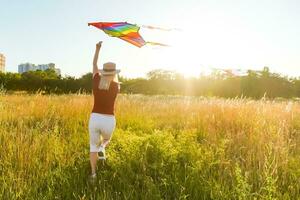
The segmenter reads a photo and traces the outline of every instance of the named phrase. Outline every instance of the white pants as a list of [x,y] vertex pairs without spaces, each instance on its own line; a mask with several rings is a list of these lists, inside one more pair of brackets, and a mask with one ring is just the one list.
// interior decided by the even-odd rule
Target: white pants
[[104,145],[108,144],[110,140],[116,124],[115,116],[114,115],[110,115],[95,113],[91,113],[89,123],[90,146],[90,152],[99,152],[99,147],[100,147],[99,143],[100,139],[100,135],[102,136]]

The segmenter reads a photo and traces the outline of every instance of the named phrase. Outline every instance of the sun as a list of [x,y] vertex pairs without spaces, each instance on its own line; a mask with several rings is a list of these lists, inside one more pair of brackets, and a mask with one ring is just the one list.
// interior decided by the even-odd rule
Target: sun
[[[147,39],[164,43],[169,45],[169,47],[157,47],[153,52],[153,47],[149,47],[151,50],[148,52],[154,60],[150,60],[150,64],[156,68],[161,68],[167,70],[174,71],[181,74],[185,77],[199,77],[201,73],[205,73],[208,69],[207,65],[205,64],[205,60],[207,60],[207,55],[205,51],[209,48],[209,43],[204,41],[206,40],[201,37],[191,34],[190,28],[192,25],[185,24],[187,25],[180,27],[180,30],[164,31],[157,31],[145,32],[143,33]],[[193,31],[201,32],[199,27],[195,27]]]
[[[257,65],[265,59],[261,57],[264,54],[257,49],[257,44],[263,44],[263,43],[256,34],[247,32],[248,29],[238,21],[231,20],[231,18],[225,19],[220,18],[212,14],[206,13],[208,16],[202,16],[202,13],[194,12],[194,14],[187,14],[181,18],[175,18],[174,21],[176,21],[175,28],[179,28],[180,30],[165,32],[157,31],[156,35],[153,31],[149,35],[149,39],[152,35],[153,39],[163,43],[170,44],[170,47],[166,48],[161,48],[157,53],[155,66],[160,66],[164,69],[170,70],[174,70],[182,74],[186,77],[197,77],[201,74],[205,74],[215,68],[245,68],[251,65]],[[253,60],[258,60],[254,62]]]
[[197,77],[205,70],[203,65],[201,64],[201,60],[199,54],[199,47],[196,40],[190,37],[186,32],[182,31],[175,32],[169,33],[169,37],[164,40],[169,42],[170,47],[164,48],[161,52],[158,58],[158,62],[169,70],[172,70],[182,74],[185,77]]

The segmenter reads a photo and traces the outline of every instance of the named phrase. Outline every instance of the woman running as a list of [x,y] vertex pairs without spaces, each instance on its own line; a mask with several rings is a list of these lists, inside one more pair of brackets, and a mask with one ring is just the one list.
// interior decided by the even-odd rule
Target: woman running
[[[117,74],[121,71],[116,69],[116,64],[111,62],[103,64],[103,69],[99,70],[97,65],[98,57],[101,47],[103,41],[97,43],[93,61],[93,88],[94,104],[92,112],[90,116],[89,124],[90,146],[90,161],[92,174],[92,178],[96,178],[96,168],[98,159],[102,160],[106,160],[105,148],[109,143],[116,125],[116,120],[114,114],[114,110],[115,100],[119,91],[120,87],[118,80],[118,76]],[[100,135],[102,139],[100,143]]]

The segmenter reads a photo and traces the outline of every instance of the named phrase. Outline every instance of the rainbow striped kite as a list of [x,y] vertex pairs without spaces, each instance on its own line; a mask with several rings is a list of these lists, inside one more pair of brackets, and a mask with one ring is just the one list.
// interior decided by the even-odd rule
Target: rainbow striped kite
[[[141,47],[147,44],[163,46],[168,46],[168,45],[160,43],[154,42],[146,42],[139,33],[139,31],[140,27],[136,25],[125,22],[96,22],[92,23],[88,23],[89,27],[91,25],[102,30],[107,34],[112,37],[117,37],[138,47]],[[152,29],[156,27],[151,27]]]

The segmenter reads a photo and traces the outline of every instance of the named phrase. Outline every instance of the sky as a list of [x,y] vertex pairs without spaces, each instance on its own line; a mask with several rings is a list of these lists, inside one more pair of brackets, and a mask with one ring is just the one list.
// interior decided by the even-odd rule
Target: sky
[[[92,71],[92,61],[95,45],[99,40],[103,41],[99,59],[99,68],[104,63],[110,61],[115,62],[121,71],[121,75],[129,77],[143,76],[151,70],[156,69],[175,70],[189,76],[196,75],[211,68],[260,70],[265,66],[269,66],[272,72],[280,73],[291,76],[300,76],[300,1],[296,0],[150,0],[146,1],[136,0],[84,0],[53,0],[49,1],[33,0],[0,0],[0,52],[6,56],[6,71],[16,72],[19,64],[27,62],[37,64],[54,63],[61,69],[62,75],[79,76]],[[171,47],[159,47],[147,46],[139,48],[116,38],[109,37],[96,28],[87,26],[87,22],[97,22],[100,21],[125,21],[140,25],[150,25],[165,28],[175,28],[179,30],[168,31],[150,30],[142,27],[140,31],[145,40],[169,44]]]

